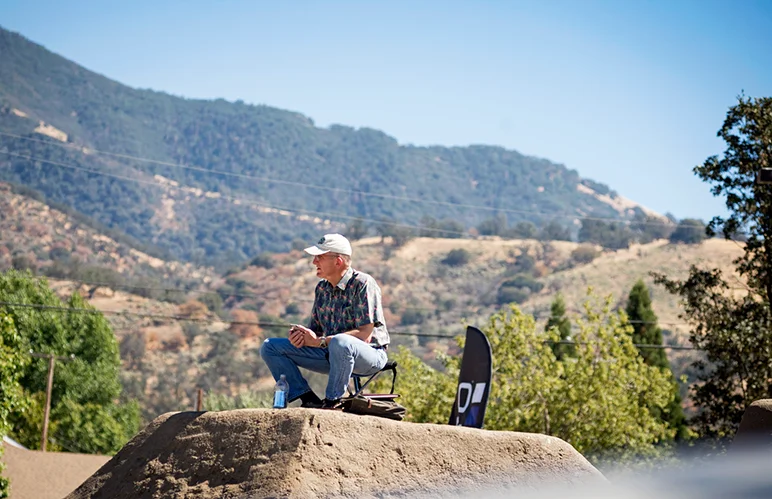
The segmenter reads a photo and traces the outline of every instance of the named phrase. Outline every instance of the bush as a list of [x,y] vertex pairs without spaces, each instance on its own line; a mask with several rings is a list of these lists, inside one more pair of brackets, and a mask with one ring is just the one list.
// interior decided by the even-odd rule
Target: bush
[[442,264],[450,266],[463,266],[467,264],[471,260],[471,256],[470,252],[462,248],[451,250],[441,262]]
[[544,286],[543,283],[538,282],[532,277],[528,275],[524,274],[519,274],[511,278],[506,280],[502,283],[502,287],[526,288],[532,292],[538,292],[542,290]]
[[268,252],[263,252],[254,257],[250,262],[250,266],[255,266],[267,269],[270,269],[274,267],[274,262],[272,253]]
[[591,263],[594,259],[598,257],[600,253],[593,245],[587,244],[582,244],[572,251],[571,256],[572,260],[577,263],[582,264],[586,264]]
[[682,219],[669,238],[670,243],[698,244],[706,238],[705,225],[702,221],[695,219]]
[[402,313],[401,320],[401,325],[405,326],[410,325],[420,324],[424,322],[425,318],[423,314],[420,310],[408,308]]
[[512,303],[520,304],[526,301],[531,294],[528,288],[522,288],[507,286],[500,286],[497,296],[497,304],[502,305]]

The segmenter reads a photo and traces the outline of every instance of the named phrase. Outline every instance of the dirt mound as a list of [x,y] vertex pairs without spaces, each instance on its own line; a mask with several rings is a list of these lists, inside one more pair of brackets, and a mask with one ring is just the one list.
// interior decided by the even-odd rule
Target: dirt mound
[[733,448],[738,447],[753,447],[772,446],[772,399],[762,399],[753,402],[745,411],[738,430],[732,444]]
[[11,493],[10,497],[14,499],[59,499],[71,492],[109,460],[108,456],[55,452],[45,452],[20,448],[3,443],[4,453],[2,460],[7,466],[2,475],[10,479]]
[[515,487],[605,481],[601,474],[569,444],[555,437],[523,433],[486,431],[468,428],[399,422],[379,418],[358,416],[332,411],[298,409],[285,410],[253,409],[217,412],[186,412],[165,414],[153,421],[104,466],[68,497],[74,499],[97,497],[122,498],[192,497],[196,498],[335,497],[402,497],[406,494],[439,496],[445,492],[492,487],[499,490]]

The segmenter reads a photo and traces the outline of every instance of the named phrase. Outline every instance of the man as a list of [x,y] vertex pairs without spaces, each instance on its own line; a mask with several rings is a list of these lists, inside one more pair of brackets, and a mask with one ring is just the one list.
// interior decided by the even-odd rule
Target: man
[[[302,407],[338,408],[352,373],[367,376],[380,371],[387,362],[386,348],[390,341],[383,315],[380,288],[372,277],[351,267],[351,243],[341,234],[327,234],[315,245],[304,250],[313,257],[317,277],[321,278],[315,289],[315,298],[309,327],[294,325],[289,329],[288,338],[268,338],[261,347],[261,355],[276,380],[284,373],[289,384],[288,402],[301,398]],[[323,401],[312,391],[297,367],[329,374],[325,397]]]

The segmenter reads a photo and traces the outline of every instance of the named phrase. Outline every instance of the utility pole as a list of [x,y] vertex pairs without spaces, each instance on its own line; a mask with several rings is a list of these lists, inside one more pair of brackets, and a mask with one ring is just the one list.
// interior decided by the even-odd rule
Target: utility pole
[[57,356],[51,353],[41,353],[30,351],[30,355],[37,358],[48,358],[48,375],[46,393],[46,401],[44,411],[44,417],[41,441],[41,451],[46,452],[48,426],[51,401],[53,379],[54,375],[55,361],[58,360],[67,361],[75,359],[74,353],[69,356]]

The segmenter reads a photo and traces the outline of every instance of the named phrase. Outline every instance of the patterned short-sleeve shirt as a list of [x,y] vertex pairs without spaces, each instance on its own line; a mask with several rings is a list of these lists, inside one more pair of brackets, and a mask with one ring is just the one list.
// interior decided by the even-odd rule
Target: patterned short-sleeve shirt
[[370,342],[375,346],[383,346],[389,344],[390,340],[384,319],[380,288],[372,276],[349,268],[335,287],[324,278],[316,285],[314,302],[311,321],[308,327],[315,332],[329,336],[352,330],[368,324],[375,324]]

